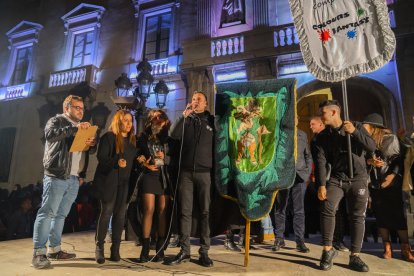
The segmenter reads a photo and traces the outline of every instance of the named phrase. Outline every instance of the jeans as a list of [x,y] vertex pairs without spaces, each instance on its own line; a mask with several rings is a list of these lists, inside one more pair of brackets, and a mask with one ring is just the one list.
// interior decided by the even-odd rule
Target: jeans
[[41,207],[38,211],[34,226],[33,240],[34,244],[34,255],[41,255],[46,254],[46,244],[49,239],[49,247],[54,251],[60,251],[61,239],[65,219],[69,212],[73,203],[77,196],[79,188],[79,181],[77,176],[70,176],[70,178],[63,180],[48,176],[44,176],[43,183],[43,188],[42,203]]

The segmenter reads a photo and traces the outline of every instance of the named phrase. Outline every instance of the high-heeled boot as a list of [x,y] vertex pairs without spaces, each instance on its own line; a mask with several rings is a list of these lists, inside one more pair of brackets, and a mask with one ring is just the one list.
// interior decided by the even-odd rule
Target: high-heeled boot
[[144,238],[142,241],[142,248],[139,261],[140,263],[144,263],[149,261],[150,242],[150,239],[148,238]]
[[118,242],[112,242],[111,248],[111,252],[110,259],[112,261],[119,262],[121,258],[120,255],[119,251],[120,249],[120,243]]
[[401,244],[401,251],[402,259],[409,262],[414,262],[414,256],[412,254],[411,249],[409,243],[405,243]]
[[392,257],[392,251],[391,242],[387,241],[383,242],[384,249],[383,258],[386,259],[391,259]]
[[97,242],[96,244],[95,255],[95,259],[98,264],[102,264],[105,263],[104,250],[104,245],[103,243],[101,244]]
[[165,241],[165,238],[158,238],[156,244],[156,251],[157,253],[154,259],[152,260],[155,262],[163,262],[164,260]]

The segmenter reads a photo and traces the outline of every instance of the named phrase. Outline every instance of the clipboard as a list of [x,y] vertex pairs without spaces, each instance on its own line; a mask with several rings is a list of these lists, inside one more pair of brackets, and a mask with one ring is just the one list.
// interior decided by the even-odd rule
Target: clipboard
[[85,151],[89,149],[89,147],[86,143],[87,139],[93,137],[95,137],[98,127],[96,126],[90,126],[89,128],[85,129],[79,128],[75,136],[74,140],[70,149],[69,152],[81,152]]

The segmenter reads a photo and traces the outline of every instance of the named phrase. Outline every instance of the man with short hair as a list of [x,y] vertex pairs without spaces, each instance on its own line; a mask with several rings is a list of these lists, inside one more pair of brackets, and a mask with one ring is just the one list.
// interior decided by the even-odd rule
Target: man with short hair
[[214,117],[206,110],[208,104],[206,95],[203,92],[197,91],[193,94],[192,100],[184,111],[182,117],[176,122],[171,131],[171,137],[180,142],[182,146],[181,159],[179,180],[178,195],[179,204],[180,238],[181,251],[171,260],[165,263],[169,265],[176,265],[190,260],[190,239],[192,222],[193,200],[195,201],[200,211],[199,223],[200,225],[200,237],[199,262],[202,266],[209,267],[213,267],[213,261],[209,258],[208,253],[210,246],[210,236],[209,217],[211,185],[211,173],[213,166]]
[[[63,101],[63,114],[59,114],[48,120],[45,129],[45,137],[46,141],[43,160],[44,170],[42,203],[41,207],[38,211],[34,227],[33,241],[34,243],[34,253],[32,261],[33,267],[39,269],[45,268],[50,266],[50,259],[62,260],[75,258],[76,254],[71,254],[61,250],[61,237],[65,219],[69,212],[73,203],[77,196],[79,185],[83,184],[88,161],[88,156],[87,152],[69,152],[71,146],[75,135],[80,128],[86,129],[92,126],[87,122],[81,122],[84,114],[84,105],[82,97],[70,95]],[[86,146],[95,146],[96,142],[95,137],[90,137],[86,142]],[[49,241],[48,251],[46,248],[47,241]]]
[[[363,272],[369,272],[368,266],[360,259],[359,255],[362,245],[364,233],[365,215],[368,199],[367,174],[365,156],[366,152],[373,152],[376,147],[374,141],[363,127],[361,123],[357,122],[343,121],[340,115],[341,109],[339,103],[335,100],[328,100],[323,102],[319,106],[322,120],[326,127],[322,132],[318,134],[313,145],[316,181],[320,186],[318,190],[318,198],[322,201],[321,206],[321,229],[323,241],[323,250],[320,265],[321,270],[329,270],[332,266],[334,257],[338,254],[335,248],[332,247],[332,242],[335,225],[335,214],[341,199],[345,196],[349,210],[351,225],[351,253],[349,263],[350,268],[356,271]],[[353,177],[351,178],[349,174],[347,136],[348,133],[351,137],[351,152],[353,168]],[[331,164],[331,172],[329,180],[327,182],[327,163]]]
[[[345,245],[343,241],[345,230],[346,206],[345,197],[340,201],[335,217],[335,229],[333,239],[333,247],[338,250],[344,252],[349,252],[349,249]],[[320,116],[313,116],[310,121],[310,128],[314,136],[311,141],[312,144],[316,140],[316,136],[326,128]]]
[[313,134],[315,134],[315,136],[319,133],[325,129],[325,126],[320,116],[313,116],[310,121],[310,128]]

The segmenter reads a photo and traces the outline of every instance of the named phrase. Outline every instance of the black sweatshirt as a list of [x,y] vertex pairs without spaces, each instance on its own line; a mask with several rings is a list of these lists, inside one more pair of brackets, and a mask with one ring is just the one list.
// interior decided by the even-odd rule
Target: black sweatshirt
[[328,126],[321,132],[317,135],[312,146],[312,150],[315,167],[315,172],[316,182],[322,186],[326,186],[327,176],[327,164],[330,164],[331,168],[331,178],[345,181],[367,179],[367,168],[365,156],[367,152],[373,152],[376,148],[374,140],[370,136],[360,122],[354,122],[355,130],[351,135],[351,146],[353,165],[353,172],[354,176],[351,180],[349,177],[349,172],[347,155],[347,143],[346,134],[343,128],[343,124],[337,129]]
[[[171,138],[178,140],[183,144],[181,159],[181,165],[183,170],[201,172],[211,171],[213,164],[213,150],[214,128],[214,118],[207,110],[206,112],[193,114],[193,115],[186,118],[180,117],[171,129]],[[183,140],[182,135],[184,120],[185,122],[185,130]]]

